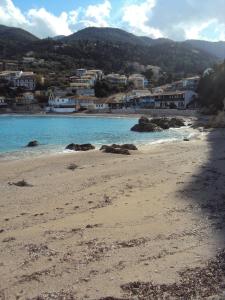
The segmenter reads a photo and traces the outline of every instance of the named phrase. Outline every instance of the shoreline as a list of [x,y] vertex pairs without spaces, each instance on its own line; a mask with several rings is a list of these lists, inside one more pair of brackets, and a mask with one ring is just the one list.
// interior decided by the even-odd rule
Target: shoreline
[[[34,149],[24,148],[16,151],[4,152],[0,152],[0,164],[2,162],[22,160],[32,160],[37,158],[54,157],[61,156],[66,155],[64,156],[81,153],[85,154],[85,152],[78,151],[74,151],[66,150],[64,145],[62,148],[64,148],[60,150],[57,148],[41,149],[41,145]],[[150,150],[155,146],[173,143],[180,143],[184,142],[183,138],[188,138],[190,141],[195,140],[207,135],[207,132],[202,132],[197,129],[193,129],[189,127],[183,127],[174,130],[186,131],[190,129],[190,132],[188,136],[180,138],[181,139],[175,138],[164,138],[156,140],[147,141],[140,143],[134,141],[128,142],[135,144],[140,151],[144,151],[146,152]],[[91,151],[93,152],[99,151],[102,144],[94,144],[95,148],[96,149]],[[170,129],[173,130],[175,129]],[[24,152],[25,149],[25,154]]]
[[[57,117],[95,117],[114,118],[140,118],[141,116],[145,116],[151,118],[152,116],[146,113],[128,113],[130,112],[124,113],[96,113],[73,113],[69,114],[63,113],[43,113],[45,112],[37,113],[20,113],[17,112],[13,113],[4,113],[0,114],[0,116],[5,116],[3,115],[12,116],[35,116],[52,117],[50,116]],[[169,115],[166,117],[179,117],[185,119],[191,120],[195,120],[199,118],[199,116],[192,116],[184,115],[177,113],[179,114],[173,115]],[[162,117],[164,116],[160,116],[158,117]]]

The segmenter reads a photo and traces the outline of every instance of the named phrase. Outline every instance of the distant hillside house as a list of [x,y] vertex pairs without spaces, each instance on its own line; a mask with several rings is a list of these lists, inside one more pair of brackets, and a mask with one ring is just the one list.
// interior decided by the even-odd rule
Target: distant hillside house
[[105,76],[105,79],[110,83],[114,85],[126,85],[128,81],[127,77],[124,75],[123,75],[112,73],[113,74],[109,74]]
[[93,76],[97,79],[95,80],[102,80],[104,74],[102,70],[88,70],[86,73],[86,75]]
[[96,81],[96,78],[92,76],[88,76],[87,75],[80,77],[76,77],[74,76],[70,77],[70,82],[71,80],[70,86],[77,89],[89,89],[93,88],[94,85]]
[[5,98],[6,97],[0,96],[0,109],[8,108],[7,107],[8,105]]
[[81,96],[95,96],[95,90],[93,89],[83,89],[80,88],[76,89],[76,95]]
[[187,90],[189,90],[196,91],[198,87],[200,80],[200,76],[196,76],[194,77],[186,78],[182,80],[183,84],[183,88]]
[[81,91],[82,89],[91,90],[94,86],[97,80],[101,80],[103,76],[103,72],[100,70],[91,70],[81,69],[77,69],[76,71],[76,75],[70,77],[70,86],[73,87],[73,88]]
[[11,80],[14,87],[20,87],[26,89],[30,91],[34,90],[36,86],[36,82],[35,75],[33,72],[25,72],[19,71],[21,72],[17,72],[16,74]]
[[76,73],[75,71],[76,75],[76,76],[80,77],[85,75],[87,73],[87,69],[76,69]]
[[18,62],[5,62],[4,65],[4,70],[9,71],[18,70]]
[[35,58],[33,57],[23,57],[23,63],[27,64],[34,63],[35,62]]
[[34,104],[36,102],[35,99],[34,94],[31,92],[25,92],[27,93],[23,93],[20,97],[19,95],[16,99],[16,103],[20,105],[27,105]]
[[133,83],[134,87],[134,88],[139,89],[144,89],[146,83],[145,81],[145,77],[143,75],[139,74],[134,74],[130,76],[129,77],[129,82]]

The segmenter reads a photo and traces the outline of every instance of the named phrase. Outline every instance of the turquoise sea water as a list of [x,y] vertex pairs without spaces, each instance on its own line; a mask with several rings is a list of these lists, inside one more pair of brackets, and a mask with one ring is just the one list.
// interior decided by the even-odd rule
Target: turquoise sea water
[[[98,117],[81,117],[59,116],[22,116],[2,115],[0,118],[0,159],[10,155],[15,158],[28,155],[39,155],[42,153],[49,153],[62,152],[69,143],[92,143],[98,147],[103,144],[122,143],[148,144],[154,142],[166,140],[180,140],[190,135],[190,131],[186,129],[172,130],[168,130],[158,133],[139,133],[131,132],[130,129],[138,120],[134,118]],[[32,140],[38,140],[41,145],[35,148],[25,148],[25,145]]]

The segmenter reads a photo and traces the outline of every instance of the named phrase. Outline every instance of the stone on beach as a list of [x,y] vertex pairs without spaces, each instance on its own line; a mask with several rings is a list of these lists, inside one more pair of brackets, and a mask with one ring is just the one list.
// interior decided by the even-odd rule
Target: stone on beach
[[93,150],[96,148],[91,144],[76,144],[73,143],[69,144],[66,148],[66,150],[79,151],[88,151]]
[[108,147],[110,147],[120,149],[132,150],[135,151],[139,149],[133,144],[121,144],[123,145],[114,144],[110,145],[112,146],[104,145],[100,148],[100,150],[104,150]]
[[104,145],[100,150],[103,150],[103,152],[108,153],[120,154],[125,155],[130,155],[130,153],[128,149],[120,148],[122,147],[118,148],[111,146]]

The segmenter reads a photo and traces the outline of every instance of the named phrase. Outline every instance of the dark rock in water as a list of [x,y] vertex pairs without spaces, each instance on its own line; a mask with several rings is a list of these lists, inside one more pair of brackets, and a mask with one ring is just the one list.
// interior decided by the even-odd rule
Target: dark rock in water
[[157,132],[171,128],[175,128],[183,126],[185,126],[185,124],[183,120],[179,118],[170,118],[172,119],[166,118],[154,118],[149,120],[147,117],[141,117],[136,125],[131,128],[131,131],[144,132]]
[[150,120],[146,117],[143,116],[139,119],[138,124],[140,125],[144,125],[150,123]]
[[119,148],[115,148],[111,146],[104,145],[104,147],[102,147],[103,152],[108,153],[121,154],[126,155],[130,155],[130,153],[128,149]]
[[151,119],[150,122],[155,124],[165,130],[171,128],[173,128],[185,126],[185,124],[183,120],[179,118],[170,118],[172,119],[166,118],[153,118],[155,119]]
[[37,140],[32,140],[34,141],[30,141],[27,145],[26,147],[37,147],[39,144]]
[[190,141],[188,138],[184,138],[183,141],[187,142]]
[[110,145],[112,146],[104,145],[100,148],[100,150],[104,150],[108,147],[111,147],[115,149],[124,149],[131,150],[135,151],[139,149],[134,145],[132,144],[121,144],[123,145],[114,144]]
[[167,118],[155,118],[150,120],[151,122],[151,123],[155,124],[161,128],[165,130],[170,128],[170,120]]
[[148,123],[143,124],[138,124],[134,125],[131,129],[131,131],[142,132],[158,132],[162,131],[162,128],[161,128],[155,124],[150,122]]
[[96,148],[93,145],[89,144],[77,144],[71,143],[73,144],[69,144],[66,148],[66,150],[79,151],[88,151],[93,150]]

